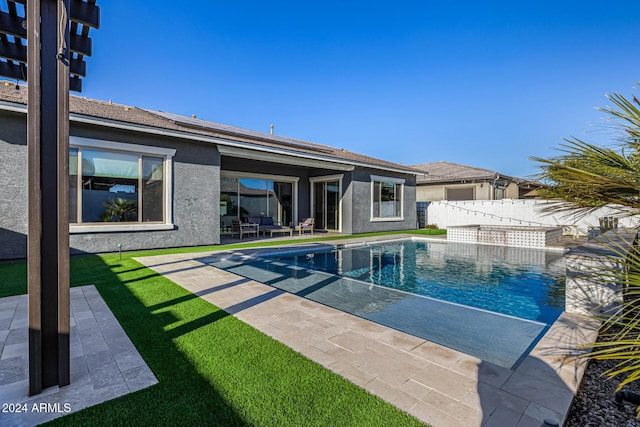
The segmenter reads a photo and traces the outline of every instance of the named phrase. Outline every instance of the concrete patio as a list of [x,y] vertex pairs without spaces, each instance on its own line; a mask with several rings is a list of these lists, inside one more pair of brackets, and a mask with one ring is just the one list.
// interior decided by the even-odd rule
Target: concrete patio
[[35,396],[28,397],[28,348],[27,295],[19,295],[0,299],[0,402],[3,406],[0,415],[0,426],[34,426],[67,414],[156,384],[157,380],[128,337],[94,286],[72,287],[70,293],[71,318],[70,323],[71,384],[64,387],[52,387]]
[[309,358],[434,427],[489,426],[539,427],[545,419],[557,420],[562,426],[586,366],[586,360],[575,358],[577,345],[595,340],[598,325],[590,319],[565,313],[561,316],[516,370],[510,370],[416,337],[380,325],[283,291],[210,266],[206,257],[221,256],[219,252],[146,257],[138,260],[160,274]]

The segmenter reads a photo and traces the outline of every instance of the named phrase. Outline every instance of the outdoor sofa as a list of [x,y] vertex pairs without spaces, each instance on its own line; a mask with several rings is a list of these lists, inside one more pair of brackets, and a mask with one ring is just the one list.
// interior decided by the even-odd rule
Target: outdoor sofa
[[265,217],[247,217],[245,222],[249,223],[258,224],[260,232],[266,236],[268,233],[272,238],[274,234],[284,234],[288,233],[291,237],[293,234],[293,229],[290,227],[284,227],[281,225],[275,223],[273,217]]

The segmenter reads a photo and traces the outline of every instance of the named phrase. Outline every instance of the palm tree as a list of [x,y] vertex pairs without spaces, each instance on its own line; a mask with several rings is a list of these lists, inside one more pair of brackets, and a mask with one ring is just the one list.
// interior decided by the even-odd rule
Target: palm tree
[[564,200],[556,207],[570,209],[575,208],[588,209],[608,205],[616,205],[622,214],[631,215],[637,213],[640,206],[640,122],[640,103],[636,97],[630,102],[621,94],[615,93],[606,96],[615,107],[600,107],[599,110],[609,115],[610,119],[608,127],[615,132],[617,143],[610,148],[597,146],[578,139],[566,139],[560,150],[562,155],[549,159],[531,157],[535,161],[541,163],[541,173],[536,177],[549,185],[539,191],[544,198],[556,198]]
[[[619,217],[640,214],[640,101],[633,95],[631,102],[618,92],[607,96],[614,106],[597,108],[608,115],[608,128],[614,132],[615,138],[611,147],[602,147],[577,139],[567,139],[561,146],[561,155],[550,159],[531,157],[540,164],[541,171],[537,178],[548,185],[539,191],[543,197],[562,200],[550,206],[550,210],[576,209],[586,211],[605,205],[616,207]],[[630,253],[620,253],[621,249],[610,245],[614,253],[622,256],[626,268],[619,272],[601,271],[603,282],[610,281],[612,274],[616,274],[615,281],[622,285],[624,305],[610,318],[605,319],[597,342],[584,346],[592,349],[587,356],[599,359],[609,359],[618,361],[615,367],[605,373],[610,377],[622,377],[618,389],[640,378],[640,250],[636,242]]]
[[131,200],[118,197],[111,198],[104,203],[105,211],[102,216],[102,220],[107,222],[115,220],[122,222],[132,221],[134,216],[137,214],[137,203],[135,200]]

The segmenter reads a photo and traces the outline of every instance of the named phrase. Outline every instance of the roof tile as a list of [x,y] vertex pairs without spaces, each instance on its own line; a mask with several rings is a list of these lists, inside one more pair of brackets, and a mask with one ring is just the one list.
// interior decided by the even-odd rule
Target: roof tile
[[[200,119],[186,117],[170,113],[148,110],[136,107],[70,95],[70,112],[75,114],[115,121],[177,131],[185,134],[185,138],[190,134],[222,138],[229,140],[251,143],[265,147],[284,149],[294,152],[317,155],[368,165],[375,168],[400,170],[409,173],[419,173],[414,168],[383,160],[324,145],[281,136],[273,135]],[[0,101],[27,105],[27,87],[22,85],[18,91],[15,84],[7,81],[0,81]]]

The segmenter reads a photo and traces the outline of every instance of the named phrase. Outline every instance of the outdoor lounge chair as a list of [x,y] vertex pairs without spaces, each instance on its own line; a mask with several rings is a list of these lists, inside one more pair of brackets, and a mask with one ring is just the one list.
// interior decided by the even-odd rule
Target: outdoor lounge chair
[[311,234],[313,234],[314,226],[314,219],[315,218],[311,217],[310,218],[306,218],[303,222],[297,223],[299,224],[295,226],[295,231],[296,229],[299,233],[300,236],[304,231],[310,231]]
[[233,219],[232,222],[232,234],[231,232],[232,238],[236,234],[238,234],[240,239],[242,239],[243,235],[255,234],[256,237],[258,237],[259,229],[259,224],[253,223],[242,223],[237,219]]

